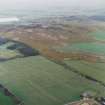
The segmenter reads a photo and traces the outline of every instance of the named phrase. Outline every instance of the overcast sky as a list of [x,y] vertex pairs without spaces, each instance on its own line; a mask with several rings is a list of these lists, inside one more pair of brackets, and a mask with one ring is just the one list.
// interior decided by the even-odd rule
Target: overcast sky
[[25,9],[34,8],[34,9],[36,8],[41,9],[53,7],[71,7],[69,8],[74,7],[89,8],[101,8],[105,6],[105,0],[0,0],[0,10],[5,9]]

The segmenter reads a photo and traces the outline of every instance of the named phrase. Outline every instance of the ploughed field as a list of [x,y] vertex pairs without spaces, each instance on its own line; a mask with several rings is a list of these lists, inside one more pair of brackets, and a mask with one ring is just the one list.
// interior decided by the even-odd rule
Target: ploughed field
[[[105,73],[105,41],[104,43],[105,35],[104,27],[100,22],[100,26],[96,24],[87,24],[76,22],[65,22],[60,21],[60,23],[56,21],[52,21],[45,24],[34,24],[27,26],[18,26],[15,28],[12,26],[4,26],[3,29],[0,27],[0,66],[0,83],[4,88],[1,89],[0,90],[1,97],[0,100],[3,105],[7,105],[7,102],[11,104],[16,105],[20,104],[29,105],[63,105],[71,101],[79,99],[81,94],[86,91],[90,91],[96,93],[96,97],[99,96],[105,96],[105,81],[104,77]],[[4,87],[8,90],[5,91],[10,95],[5,94]]]

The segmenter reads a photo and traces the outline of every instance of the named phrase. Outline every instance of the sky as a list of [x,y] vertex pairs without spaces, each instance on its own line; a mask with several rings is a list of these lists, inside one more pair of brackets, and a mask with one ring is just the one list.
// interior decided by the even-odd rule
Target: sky
[[52,8],[57,8],[66,7],[73,8],[71,7],[78,8],[86,8],[90,9],[91,7],[91,9],[96,8],[104,8],[105,4],[105,0],[0,0],[0,10],[5,9],[31,9],[29,8],[38,9],[43,9],[47,8],[45,9]]

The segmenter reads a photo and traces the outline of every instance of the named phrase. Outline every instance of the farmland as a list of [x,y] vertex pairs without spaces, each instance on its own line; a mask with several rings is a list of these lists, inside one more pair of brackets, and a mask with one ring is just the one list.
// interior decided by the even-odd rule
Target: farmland
[[[30,26],[21,25],[14,28],[14,26],[8,26],[0,27],[0,43],[4,40],[8,40],[8,41],[0,45],[0,57],[7,60],[0,62],[0,83],[5,87],[25,105],[63,105],[69,102],[80,99],[80,95],[84,92],[89,91],[96,93],[96,97],[101,96],[105,97],[105,86],[96,81],[94,81],[88,78],[85,78],[85,76],[88,76],[104,83],[105,83],[104,76],[105,72],[104,68],[105,60],[105,51],[104,36],[104,32],[100,37],[99,29],[100,29],[97,25],[95,26],[92,24],[86,24],[77,22],[66,22],[62,21],[58,22],[55,19],[53,24],[53,20],[47,21],[49,23],[36,24],[28,25]],[[11,97],[7,97],[3,94],[4,99],[10,100],[10,104],[13,103],[13,99]],[[5,102],[4,105],[8,105]],[[0,95],[2,92],[0,90]]]
[[87,75],[96,79],[96,80],[103,81],[101,82],[105,83],[105,77],[104,79],[105,75],[104,77],[105,73],[104,74],[105,70],[105,63],[100,63],[98,62],[94,63],[81,60],[76,60],[78,61],[73,60],[75,61],[72,60],[70,61],[65,61],[66,64],[75,69],[81,73],[84,73],[82,74]]
[[105,94],[104,92],[105,88],[96,83],[81,77],[75,73],[66,69],[61,66],[50,61],[43,57],[39,56],[36,56],[34,57],[23,58],[19,59],[13,60],[6,62],[0,64],[0,77],[1,83],[5,86],[12,92],[22,100],[25,105],[59,105],[61,104],[62,105],[69,102],[81,98],[79,97],[82,92],[87,91],[87,90],[92,91],[104,96]]
[[97,31],[90,34],[91,37],[94,37],[94,39],[102,41],[105,41],[105,32],[103,31]]
[[98,54],[105,55],[105,44],[103,43],[96,43],[92,42],[94,43],[90,42],[92,43],[76,43],[62,47],[61,49],[60,47],[55,49],[57,49],[57,51],[64,52],[85,52],[89,53]]
[[8,105],[6,104],[10,105],[14,105],[14,104],[13,100],[9,97],[5,96],[4,94],[0,92],[0,104],[4,105]]

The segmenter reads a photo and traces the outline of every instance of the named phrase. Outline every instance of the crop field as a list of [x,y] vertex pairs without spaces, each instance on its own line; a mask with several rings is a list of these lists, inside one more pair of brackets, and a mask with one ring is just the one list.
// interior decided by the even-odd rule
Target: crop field
[[[96,3],[96,7],[94,2],[88,3],[90,1],[82,2],[84,0],[56,0],[52,0],[51,5],[49,4],[51,0],[38,0],[38,3],[34,0],[21,0],[7,0],[3,0],[3,6],[1,1],[0,6],[0,42],[0,105],[66,105],[70,103],[70,105],[74,104],[77,105],[105,105],[105,13],[105,7],[103,8],[99,2]],[[31,1],[33,2],[31,7]],[[96,102],[90,102],[94,100]]]
[[105,41],[105,31],[97,31],[95,32],[94,32],[90,34],[89,35],[89,36],[95,38],[93,39]]
[[0,37],[0,61],[4,61],[17,58],[24,57],[32,56],[39,55],[39,52],[38,51],[34,49],[29,46],[22,43],[11,40],[10,40],[3,38]]
[[105,44],[103,43],[98,43],[93,42],[89,43],[76,43],[62,47],[55,48],[58,50],[56,51],[65,52],[83,52],[86,53],[84,52],[89,53],[98,54],[102,54],[103,55],[104,54],[105,56]]
[[64,67],[50,61],[43,57],[39,56],[34,56],[36,57],[30,57],[18,59],[16,59],[9,61],[1,63],[0,64],[0,82],[12,92],[19,98],[22,100],[25,105],[63,105],[71,101],[79,99],[80,94],[85,91],[92,91],[97,93],[103,96],[105,96],[105,88],[97,83],[93,82],[82,77],[69,70],[64,68]]
[[75,52],[88,52],[86,53],[90,52],[88,53],[99,54],[104,54],[105,56],[105,44],[93,43],[78,43],[70,45],[69,45],[63,48],[61,48],[61,51],[65,51],[70,52],[70,51]]
[[81,60],[73,60],[75,61],[72,60],[70,61],[65,61],[66,64],[71,67],[75,69],[81,73],[84,73],[82,74],[87,75],[96,79],[96,80],[103,81],[101,82],[105,83],[105,63],[100,63],[96,62],[98,63],[95,62],[95,63],[83,61]]
[[96,31],[92,32],[89,32],[87,36],[86,34],[86,38],[88,36],[90,39],[86,41],[83,42],[83,41],[68,43],[64,44],[66,45],[60,46],[55,46],[52,48],[58,52],[65,53],[76,53],[74,52],[79,53],[89,54],[92,55],[90,54],[94,55],[101,56],[99,55],[105,56],[105,41],[104,43],[105,37],[105,32],[103,31]]
[[[0,59],[7,59],[0,62],[0,83],[22,102],[23,105],[63,105],[69,102],[76,101],[80,99],[80,95],[84,92],[90,91],[96,93],[96,96],[101,96],[105,97],[105,86],[104,86],[98,82],[89,79],[84,77],[85,76],[78,74],[81,73],[90,77],[94,78],[99,81],[102,81],[102,83],[105,83],[105,76],[104,78],[105,70],[104,71],[105,66],[101,61],[105,62],[105,55],[104,32],[94,32],[94,29],[98,28],[90,25],[88,26],[81,23],[76,24],[76,23],[67,24],[65,23],[61,24],[54,22],[47,24],[47,26],[39,25],[31,26],[19,26],[15,28],[17,29],[11,28],[8,31],[8,28],[3,27],[4,31],[3,33],[1,28],[0,37],[1,35],[0,42]],[[8,105],[6,104],[14,105],[13,100],[5,95],[0,90],[0,103],[4,103],[1,105]],[[76,69],[79,73],[75,72]],[[104,59],[98,59],[102,57]],[[4,41],[8,39],[8,41]]]
[[13,100],[9,97],[5,96],[1,91],[0,93],[0,104],[3,105],[14,105]]
[[7,49],[7,47],[13,45],[15,43],[11,42],[8,42],[8,43],[0,45],[0,58],[5,58],[6,59],[11,58],[17,56],[21,56],[21,54],[19,54],[19,52],[15,50],[11,50]]
[[[61,47],[57,47],[55,48],[57,52],[58,51],[65,53],[76,52],[77,52],[85,54],[85,53],[88,54],[98,57],[101,55],[101,60],[98,59],[97,60],[93,60],[93,62],[87,61],[86,59],[90,58],[88,57],[85,59],[79,58],[79,60],[75,59],[77,60],[66,60],[63,62],[67,63],[65,64],[72,68],[81,73],[85,75],[93,78],[97,80],[103,82],[101,83],[105,83],[105,62],[99,62],[103,60],[105,57],[105,45],[104,41],[105,37],[105,32],[103,31],[95,31],[97,32],[89,33],[89,35],[90,37],[94,39],[96,39],[90,42],[81,42],[69,44],[65,46]],[[90,59],[94,59],[94,57],[92,58],[91,56]],[[86,57],[85,55],[84,57]]]

